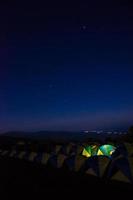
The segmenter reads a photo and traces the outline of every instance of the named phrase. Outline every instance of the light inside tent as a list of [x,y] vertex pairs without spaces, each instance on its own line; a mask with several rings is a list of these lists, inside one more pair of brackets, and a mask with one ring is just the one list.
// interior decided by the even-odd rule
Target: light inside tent
[[100,151],[104,154],[103,155],[107,156],[111,156],[112,154],[116,149],[117,148],[111,145],[107,145],[109,144],[100,146],[100,149],[99,147]]
[[82,152],[82,155],[86,157],[97,156],[106,156],[110,157],[116,149],[116,147],[112,145],[106,144],[104,145],[99,146],[95,145],[91,145],[84,148]]

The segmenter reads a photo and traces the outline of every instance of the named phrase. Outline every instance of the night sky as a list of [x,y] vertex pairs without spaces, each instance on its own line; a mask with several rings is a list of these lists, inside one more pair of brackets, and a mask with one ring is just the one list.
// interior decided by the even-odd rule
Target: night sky
[[101,1],[97,0],[89,1],[80,1],[72,0],[70,4],[68,0],[59,2],[55,1],[30,2],[18,1],[18,3],[11,2],[0,4],[0,24],[1,28],[0,35],[0,132],[12,130],[34,130],[84,130],[122,128],[126,128],[133,124],[133,13],[133,7],[127,0],[123,1]]

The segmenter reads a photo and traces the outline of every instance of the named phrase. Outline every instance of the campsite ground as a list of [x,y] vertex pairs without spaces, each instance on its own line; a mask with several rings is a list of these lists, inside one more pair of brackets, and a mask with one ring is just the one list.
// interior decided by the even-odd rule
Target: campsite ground
[[128,198],[132,192],[133,188],[129,185],[121,184],[117,183],[113,183],[108,184],[93,177],[89,177],[82,174],[78,174],[70,172],[64,169],[62,170],[52,169],[49,167],[45,168],[40,165],[35,164],[20,160],[17,160],[9,158],[4,158],[0,158],[0,193],[2,197],[1,200],[8,199],[31,199],[36,197],[36,199],[50,199],[54,198],[63,199],[68,199],[82,197],[82,199],[88,197],[88,199],[93,197],[93,199],[97,198],[106,198],[110,197],[115,198],[116,196]]

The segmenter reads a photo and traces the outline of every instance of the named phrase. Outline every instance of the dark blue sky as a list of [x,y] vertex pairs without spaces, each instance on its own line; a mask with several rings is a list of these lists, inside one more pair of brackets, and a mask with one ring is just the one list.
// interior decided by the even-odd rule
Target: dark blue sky
[[133,48],[133,34],[132,5],[125,1],[121,1],[121,4],[113,1],[93,1],[91,4],[86,1],[77,1],[58,3],[54,1],[47,3],[26,3],[19,1],[18,3],[4,4],[0,5],[1,29],[0,38],[1,42],[0,49],[1,56],[0,63],[0,131],[15,130],[38,130],[42,129],[51,130],[66,130],[105,129],[127,127],[133,124]]

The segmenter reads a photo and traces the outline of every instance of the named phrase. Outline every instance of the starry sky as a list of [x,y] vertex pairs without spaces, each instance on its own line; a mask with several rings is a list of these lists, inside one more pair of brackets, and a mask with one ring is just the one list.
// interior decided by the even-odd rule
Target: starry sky
[[133,124],[133,32],[133,6],[127,1],[100,1],[96,0],[92,1],[78,1],[74,0],[70,2],[65,0],[60,2],[56,1],[38,1],[36,2],[24,1],[1,3],[0,8],[1,27],[0,38],[0,132],[12,130],[72,130],[76,131],[83,130],[122,128],[126,128]]

